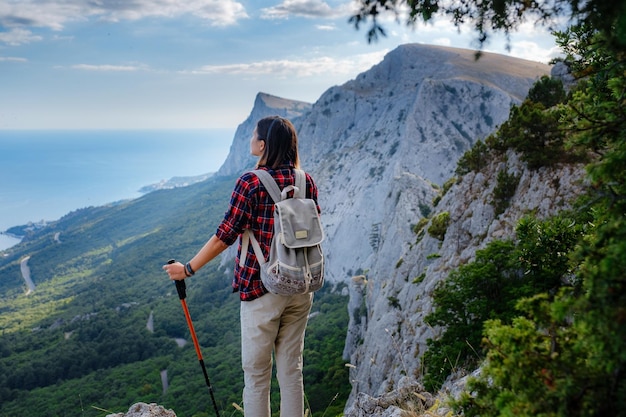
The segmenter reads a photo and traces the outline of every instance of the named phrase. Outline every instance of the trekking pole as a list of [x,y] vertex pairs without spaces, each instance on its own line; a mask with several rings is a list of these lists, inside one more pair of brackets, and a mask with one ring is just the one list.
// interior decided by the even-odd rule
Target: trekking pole
[[[220,417],[218,407],[214,395],[213,389],[209,379],[202,355],[197,337],[194,328],[186,302],[186,283],[182,280],[175,280],[176,287],[190,332],[194,345],[196,353],[204,375],[206,384],[209,390],[215,412],[217,417]],[[168,261],[168,264],[172,264],[176,261],[172,259]]]

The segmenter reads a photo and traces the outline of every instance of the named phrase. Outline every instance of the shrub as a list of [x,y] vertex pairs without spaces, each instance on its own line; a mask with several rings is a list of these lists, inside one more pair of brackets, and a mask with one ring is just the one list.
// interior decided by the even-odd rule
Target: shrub
[[520,177],[513,174],[509,174],[505,169],[498,171],[497,178],[497,183],[494,189],[492,204],[494,207],[496,216],[504,212],[509,205],[511,199],[515,193],[516,190],[519,183]]
[[424,320],[430,325],[445,328],[440,338],[427,340],[428,349],[424,356],[425,365],[424,384],[429,391],[436,391],[455,368],[475,365],[479,357],[484,321],[497,319],[501,324],[510,324],[519,313],[515,308],[519,299],[543,293],[553,297],[563,285],[570,285],[563,278],[569,274],[571,266],[569,255],[576,247],[584,232],[587,222],[565,214],[544,221],[528,218],[521,220],[517,227],[518,242],[508,241],[493,241],[485,249],[477,251],[475,261],[462,266],[451,273],[447,280],[440,282],[433,293],[435,309]]
[[426,273],[423,273],[413,279],[412,282],[414,284],[420,284],[425,279],[426,275]]
[[392,296],[388,296],[390,297],[387,297],[389,305],[390,306],[397,309],[401,310],[401,305],[397,297]]
[[497,241],[491,244],[484,250],[477,252],[476,261],[461,267],[451,273],[448,279],[439,283],[435,289],[433,296],[435,310],[426,317],[425,322],[432,326],[441,326],[447,328],[440,338],[427,340],[428,349],[424,355],[425,370],[424,383],[427,390],[435,393],[456,366],[469,366],[472,362],[472,348],[478,350],[480,345],[483,321],[494,316],[500,316],[509,309],[507,291],[503,277],[510,275],[511,267],[510,253],[514,250],[514,243]]
[[551,108],[546,110],[543,104],[534,102],[527,99],[520,107],[514,106],[511,110],[509,118],[500,128],[497,132],[487,138],[486,142],[488,147],[499,151],[504,151],[508,149],[513,149],[521,154],[521,159],[532,169],[537,169],[544,166],[550,166],[559,162],[574,162],[582,160],[582,156],[573,151],[565,150],[565,132],[559,124],[564,112],[561,107]]
[[458,182],[458,178],[454,177],[451,177],[450,179],[445,182],[443,186],[443,190],[442,194],[445,195],[454,184]]
[[533,102],[542,104],[545,108],[549,108],[565,101],[566,99],[566,94],[561,80],[544,75],[530,89],[527,98]]
[[479,140],[475,144],[470,150],[466,151],[462,157],[460,158],[455,171],[456,175],[462,176],[472,171],[478,172],[486,166],[489,160],[489,148],[484,142]]
[[433,237],[439,240],[443,241],[448,226],[450,221],[450,216],[448,211],[437,214],[433,219],[430,226],[428,229],[428,233]]
[[418,207],[419,205],[420,214],[425,218],[429,216],[431,212],[431,208],[428,204],[420,203],[419,203]]
[[412,230],[415,234],[419,234],[423,229],[428,222],[428,219],[424,218],[422,218],[418,223],[412,226]]

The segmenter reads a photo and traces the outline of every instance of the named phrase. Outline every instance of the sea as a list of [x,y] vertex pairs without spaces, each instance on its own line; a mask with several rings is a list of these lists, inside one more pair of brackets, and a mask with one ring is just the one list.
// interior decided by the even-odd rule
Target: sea
[[26,225],[31,222],[53,221],[72,211],[89,206],[98,206],[126,199],[138,198],[142,195],[139,190],[143,187],[176,177],[197,176],[217,171],[226,158],[235,133],[234,129],[132,130],[0,130],[0,250],[6,249],[18,243],[19,239],[1,233],[14,226]]

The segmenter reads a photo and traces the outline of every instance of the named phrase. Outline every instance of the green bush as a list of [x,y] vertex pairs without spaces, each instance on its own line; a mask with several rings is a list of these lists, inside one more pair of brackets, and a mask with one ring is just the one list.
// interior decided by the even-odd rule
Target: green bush
[[420,233],[428,223],[429,220],[426,218],[421,218],[419,222],[411,227],[413,232],[414,233],[419,235]]
[[[585,160],[584,154],[569,148],[565,146],[566,138],[566,132],[561,123],[565,110],[561,104],[567,99],[561,81],[544,76],[533,85],[529,92],[527,99],[519,106],[513,106],[510,111],[509,119],[501,125],[499,129],[485,140],[487,148],[502,152],[512,149],[520,153],[523,160],[531,170],[561,162],[576,162]],[[465,171],[462,167],[460,172]]]
[[433,217],[431,224],[428,230],[429,235],[439,240],[443,241],[448,226],[450,221],[450,216],[448,211],[437,214],[437,215]]
[[489,148],[482,140],[478,140],[471,149],[465,152],[463,156],[459,160],[455,172],[457,176],[462,176],[470,172],[479,172],[486,167],[490,159],[489,156]]
[[478,361],[472,349],[479,351],[483,321],[488,318],[501,315],[510,309],[507,281],[505,277],[511,275],[512,266],[510,256],[514,248],[514,243],[497,241],[489,245],[485,250],[477,252],[476,261],[461,267],[451,273],[447,280],[440,282],[433,293],[435,310],[426,317],[425,322],[432,326],[440,326],[445,329],[440,338],[427,340],[428,349],[423,358],[425,368],[424,383],[427,390],[435,392],[455,368],[469,366]]
[[509,174],[505,169],[498,171],[496,187],[494,187],[492,204],[494,207],[496,216],[504,212],[509,205],[511,199],[515,193],[516,190],[519,183],[520,177],[513,174]]
[[575,248],[584,232],[586,221],[564,214],[541,222],[532,218],[526,218],[519,222],[517,229],[518,241],[493,241],[485,249],[477,251],[475,261],[462,266],[451,273],[448,279],[438,284],[433,294],[435,310],[424,319],[430,326],[439,326],[444,330],[440,338],[427,340],[428,349],[424,356],[425,367],[424,384],[428,390],[436,391],[456,367],[472,367],[482,358],[480,354],[483,324],[487,320],[496,319],[508,324],[518,313],[515,306],[519,299],[541,293],[554,294],[564,284],[563,277],[568,274],[570,267],[569,253]]
[[566,99],[566,94],[561,80],[544,75],[532,86],[528,93],[527,97],[531,102],[542,104],[546,108],[554,107],[558,104],[563,103]]
[[454,184],[457,183],[459,179],[455,177],[452,177],[444,183],[443,188],[442,194],[445,195]]
[[429,216],[431,213],[431,208],[428,204],[420,203],[418,205],[420,212],[421,215],[425,218],[429,217]]

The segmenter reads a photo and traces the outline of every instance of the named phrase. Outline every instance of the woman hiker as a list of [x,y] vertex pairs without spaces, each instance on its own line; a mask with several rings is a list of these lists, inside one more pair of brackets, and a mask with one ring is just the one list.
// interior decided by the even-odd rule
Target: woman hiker
[[[259,264],[250,244],[247,254],[242,254],[240,239],[232,284],[234,292],[239,291],[240,301],[242,364],[244,375],[243,403],[245,417],[270,417],[270,391],[272,368],[272,351],[276,362],[277,377],[280,389],[280,412],[282,417],[300,417],[304,415],[303,362],[302,357],[305,330],[313,298],[312,293],[290,296],[278,295],[268,292],[261,282]],[[236,182],[227,211],[216,232],[192,259],[184,265],[180,262],[164,265],[164,269],[172,280],[180,280],[188,278],[235,242],[245,229],[251,229],[267,260],[273,233],[273,201],[256,175],[245,172]],[[250,152],[259,158],[256,168],[268,171],[281,189],[295,183],[293,168],[300,168],[297,135],[294,127],[290,121],[284,118],[273,116],[259,120],[250,141]],[[306,196],[315,200],[317,205],[318,190],[311,176],[306,173]],[[242,255],[246,260],[243,266],[238,265]]]

